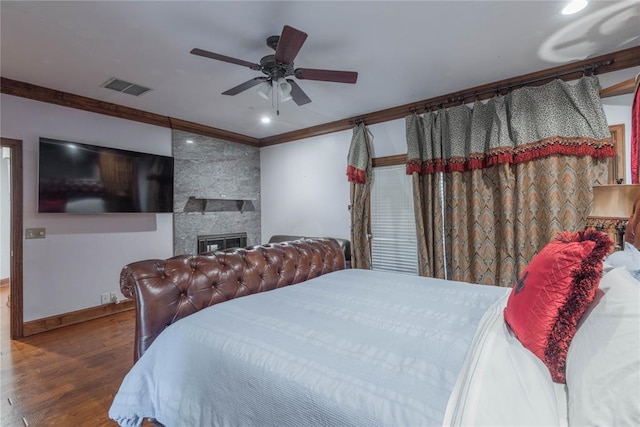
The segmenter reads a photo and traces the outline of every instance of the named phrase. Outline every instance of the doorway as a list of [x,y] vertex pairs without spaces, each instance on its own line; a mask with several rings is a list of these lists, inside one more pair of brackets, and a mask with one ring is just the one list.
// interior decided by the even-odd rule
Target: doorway
[[23,176],[22,141],[13,139],[1,138],[0,146],[3,150],[8,149],[9,155],[8,169],[9,205],[9,277],[10,333],[11,339],[23,338],[23,209]]

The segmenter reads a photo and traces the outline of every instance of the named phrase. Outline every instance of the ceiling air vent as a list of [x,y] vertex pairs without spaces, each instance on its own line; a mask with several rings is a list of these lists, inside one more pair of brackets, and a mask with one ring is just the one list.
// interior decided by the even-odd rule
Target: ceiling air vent
[[115,78],[111,78],[105,83],[101,86],[113,90],[120,92],[125,93],[136,96],[139,96],[151,90],[150,88],[145,87],[132,83],[128,82]]

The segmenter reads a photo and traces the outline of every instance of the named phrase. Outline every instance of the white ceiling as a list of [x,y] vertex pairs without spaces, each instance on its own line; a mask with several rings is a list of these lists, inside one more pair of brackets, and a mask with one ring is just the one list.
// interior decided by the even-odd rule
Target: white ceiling
[[[593,1],[581,12],[570,17],[559,14],[567,1],[476,1],[253,1],[45,1],[4,1],[0,2],[1,76],[260,138],[385,109],[631,47],[640,45],[640,1]],[[273,113],[270,103],[251,89],[231,98],[220,93],[262,73],[244,67],[191,55],[190,50],[195,47],[252,62],[274,52],[265,45],[267,36],[280,34],[285,23],[309,34],[295,61],[295,67],[359,71],[357,85],[301,80],[297,81],[313,102],[300,107],[290,101],[281,105],[279,117],[266,127],[258,120],[264,113]],[[137,98],[99,87],[112,76],[154,89]]]

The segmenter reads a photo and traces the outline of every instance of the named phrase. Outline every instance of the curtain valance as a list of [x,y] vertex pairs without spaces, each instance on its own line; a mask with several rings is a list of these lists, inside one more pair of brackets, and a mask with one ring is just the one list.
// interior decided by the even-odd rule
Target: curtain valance
[[415,172],[426,174],[437,172],[459,172],[484,168],[503,163],[515,164],[553,155],[590,156],[594,158],[613,157],[615,153],[599,94],[599,82],[596,76],[585,76],[573,85],[557,80],[539,87],[525,87],[492,99],[485,104],[478,101],[471,107],[464,105],[418,115],[414,114],[406,117],[407,159],[407,175]]

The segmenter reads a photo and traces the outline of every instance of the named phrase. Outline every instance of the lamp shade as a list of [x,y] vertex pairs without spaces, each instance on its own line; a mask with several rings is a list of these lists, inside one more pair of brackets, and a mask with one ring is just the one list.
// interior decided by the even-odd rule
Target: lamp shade
[[621,220],[626,220],[631,216],[633,209],[635,200],[640,197],[640,184],[635,184],[629,185],[620,184],[616,185],[593,186],[593,203],[591,211],[588,218],[595,218]]

